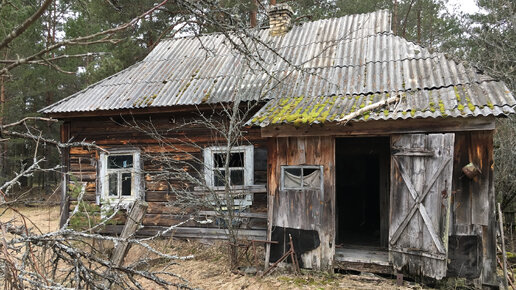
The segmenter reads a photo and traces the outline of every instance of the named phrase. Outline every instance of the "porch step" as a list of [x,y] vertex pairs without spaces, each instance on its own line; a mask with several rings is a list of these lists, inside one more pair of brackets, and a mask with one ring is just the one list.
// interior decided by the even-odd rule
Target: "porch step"
[[380,248],[364,247],[347,247],[343,248],[336,248],[334,263],[335,268],[345,270],[351,270],[365,272],[388,274],[393,274],[393,268],[388,257],[388,251]]

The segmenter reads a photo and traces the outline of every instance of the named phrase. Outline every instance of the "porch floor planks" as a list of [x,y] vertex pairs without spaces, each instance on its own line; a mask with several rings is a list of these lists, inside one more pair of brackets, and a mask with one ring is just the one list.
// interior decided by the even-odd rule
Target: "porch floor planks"
[[335,248],[335,261],[338,262],[365,263],[363,264],[374,264],[382,266],[392,266],[389,262],[388,251],[380,248],[362,247],[348,247]]

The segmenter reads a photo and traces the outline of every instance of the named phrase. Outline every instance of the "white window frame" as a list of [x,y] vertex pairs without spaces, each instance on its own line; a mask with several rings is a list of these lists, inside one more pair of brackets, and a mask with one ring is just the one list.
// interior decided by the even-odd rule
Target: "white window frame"
[[[281,168],[280,185],[280,189],[283,190],[297,190],[316,189],[320,189],[322,192],[324,185],[324,179],[323,174],[324,176],[323,166],[321,165],[282,165]],[[319,188],[313,187],[285,187],[285,180],[284,178],[286,169],[316,169],[320,170],[320,186]],[[302,186],[302,181],[301,184]]]
[[[214,154],[219,153],[225,153],[227,148],[222,146],[213,146],[205,148],[203,153],[204,161],[204,167],[205,181],[207,185],[211,188],[215,189],[224,189],[224,186],[215,186],[214,181],[215,168],[214,167]],[[244,168],[243,166],[244,174],[244,186],[250,186],[254,184],[254,146],[250,145],[245,146],[238,146],[231,148],[231,153],[244,153]],[[237,188],[242,187],[242,185],[233,185],[232,188]]]
[[[99,174],[100,175],[99,182],[99,190],[100,194],[97,195],[97,204],[101,204],[103,202],[109,204],[126,204],[142,198],[143,194],[143,189],[141,183],[141,172],[140,151],[135,149],[124,149],[122,150],[110,150],[109,153],[105,152],[100,152],[99,167],[100,165]],[[109,196],[109,174],[114,172],[122,173],[127,172],[131,172],[131,195],[127,196],[121,196],[121,180],[118,180],[118,196]],[[133,155],[133,167],[126,169],[108,169],[108,156],[119,156],[122,155]]]

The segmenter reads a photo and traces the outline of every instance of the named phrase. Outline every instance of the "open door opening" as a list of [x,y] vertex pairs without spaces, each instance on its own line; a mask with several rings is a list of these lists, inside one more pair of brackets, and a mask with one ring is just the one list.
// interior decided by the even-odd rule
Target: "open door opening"
[[336,138],[336,237],[337,253],[340,249],[359,248],[367,247],[387,250],[388,246],[389,220],[389,199],[390,141],[388,137],[374,137],[369,138]]

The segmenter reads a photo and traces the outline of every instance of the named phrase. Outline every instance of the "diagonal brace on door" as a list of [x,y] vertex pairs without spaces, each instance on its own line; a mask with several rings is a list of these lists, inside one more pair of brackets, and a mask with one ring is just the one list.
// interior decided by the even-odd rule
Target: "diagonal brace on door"
[[391,244],[394,244],[399,238],[404,229],[407,227],[410,221],[417,210],[419,211],[427,228],[428,229],[433,241],[440,253],[446,254],[446,250],[435,229],[432,223],[424,205],[423,202],[438,177],[451,160],[451,157],[446,158],[435,171],[426,187],[421,194],[418,194],[403,167],[401,163],[394,157],[394,163],[401,175],[411,195],[415,202],[411,209],[394,233],[392,237]]

